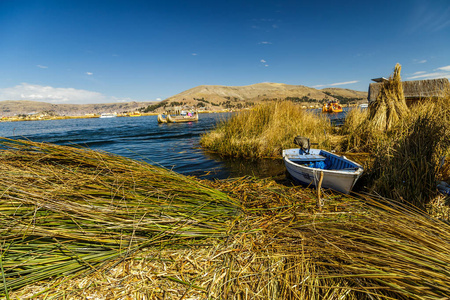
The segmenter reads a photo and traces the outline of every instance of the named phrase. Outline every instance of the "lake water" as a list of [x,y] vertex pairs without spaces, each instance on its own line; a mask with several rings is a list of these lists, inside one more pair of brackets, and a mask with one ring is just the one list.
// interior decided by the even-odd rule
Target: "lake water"
[[[221,179],[249,175],[260,177],[275,176],[284,173],[284,166],[281,160],[266,160],[258,162],[250,162],[245,160],[221,158],[202,149],[199,144],[200,136],[214,127],[217,122],[231,116],[225,112],[215,114],[200,114],[199,122],[158,124],[155,116],[104,118],[58,120],[38,121],[0,122],[0,136],[17,139],[22,138],[38,142],[46,142],[64,145],[80,145],[96,150],[100,150],[162,166],[183,174],[196,176],[210,179],[214,178]],[[336,114],[330,118],[340,118]]]

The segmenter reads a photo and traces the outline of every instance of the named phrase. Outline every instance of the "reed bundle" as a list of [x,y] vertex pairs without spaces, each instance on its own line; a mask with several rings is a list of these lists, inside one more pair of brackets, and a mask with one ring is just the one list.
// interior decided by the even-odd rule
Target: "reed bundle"
[[2,139],[0,157],[0,250],[3,281],[0,279],[0,294],[50,277],[70,274],[85,270],[97,270],[112,259],[125,258],[142,247],[186,244],[204,238],[228,236],[229,225],[240,212],[239,204],[226,195],[195,180],[155,166],[104,153],[84,149],[23,141]]
[[398,122],[401,118],[407,114],[408,110],[403,92],[403,88],[400,75],[401,69],[400,64],[396,64],[393,75],[388,80],[384,82],[378,95],[376,100],[369,105],[369,112],[368,119],[371,125],[376,129],[385,131],[388,130]]
[[322,148],[329,148],[327,133],[331,131],[331,125],[329,121],[326,117],[316,115],[303,109],[289,101],[281,101],[279,102],[264,104],[258,106],[249,111],[244,111],[217,125],[214,130],[202,136],[200,143],[204,147],[225,156],[252,158],[277,157],[281,157],[281,151],[292,146],[292,142],[295,136],[300,135],[309,137],[313,142],[317,142]]
[[375,100],[369,104],[368,111],[353,110],[348,116],[345,121],[341,132],[345,137],[340,146],[343,151],[372,152],[385,140],[389,137],[394,127],[406,117],[408,116],[409,110],[406,104],[403,92],[403,88],[400,75],[401,69],[400,65],[396,64],[393,75],[386,81],[382,83],[377,96]]

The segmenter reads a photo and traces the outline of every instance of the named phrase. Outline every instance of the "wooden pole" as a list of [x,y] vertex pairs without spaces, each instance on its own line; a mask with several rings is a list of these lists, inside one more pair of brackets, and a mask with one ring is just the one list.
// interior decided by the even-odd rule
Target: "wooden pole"
[[321,212],[323,204],[321,200],[321,187],[323,179],[323,171],[321,171],[319,181],[317,187],[317,206]]

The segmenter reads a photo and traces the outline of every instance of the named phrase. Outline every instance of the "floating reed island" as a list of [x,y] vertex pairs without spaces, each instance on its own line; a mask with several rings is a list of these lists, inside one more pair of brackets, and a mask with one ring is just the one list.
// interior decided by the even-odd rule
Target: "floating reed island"
[[315,192],[299,187],[286,186],[269,179],[242,178],[212,182],[186,177],[158,167],[106,153],[66,146],[2,139],[0,155],[0,223],[0,296],[12,299],[258,299],[444,299],[450,292],[450,225],[422,211],[395,201],[363,195],[356,198],[327,192],[323,198],[326,204],[321,211],[317,210]]
[[184,176],[146,163],[88,149],[0,138],[0,297],[10,299],[342,299],[448,299],[450,292],[450,220],[447,198],[437,195],[436,181],[450,177],[450,166],[440,159],[449,155],[450,95],[411,107],[404,105],[399,65],[392,77],[384,83],[375,103],[365,112],[353,110],[339,131],[333,129],[327,119],[309,113],[288,102],[269,104],[236,115],[202,138],[202,145],[222,154],[252,158],[277,156],[298,135],[308,136],[322,148],[356,152],[363,150],[370,153],[365,180],[366,191],[350,196],[323,190],[321,201],[325,203],[319,210],[316,191],[272,180],[246,177],[212,182]]
[[205,148],[225,156],[229,156],[256,159],[263,158],[273,158],[280,157],[282,149],[291,148],[294,137],[298,135],[306,136],[318,143],[320,147],[328,149],[330,146],[330,142],[328,134],[331,132],[331,125],[327,117],[314,114],[313,112],[302,109],[300,105],[297,105],[289,101],[279,101],[281,102],[269,103],[258,106],[248,111],[243,111],[227,120],[219,123],[214,130],[203,135],[199,143]]

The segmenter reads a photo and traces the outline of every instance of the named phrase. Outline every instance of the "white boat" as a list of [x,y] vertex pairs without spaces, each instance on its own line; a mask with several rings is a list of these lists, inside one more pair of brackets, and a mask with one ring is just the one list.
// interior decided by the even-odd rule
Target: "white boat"
[[100,118],[112,118],[117,117],[117,114],[115,113],[102,113],[100,116]]
[[368,103],[362,103],[364,104],[360,104],[359,107],[359,108],[363,109],[367,109],[368,107]]
[[322,172],[323,176],[321,187],[328,188],[344,193],[349,194],[356,182],[363,172],[362,166],[348,159],[344,156],[340,156],[324,150],[318,149],[308,149],[296,148],[283,150],[283,158],[287,170],[295,181],[304,185],[317,186],[319,182]]

